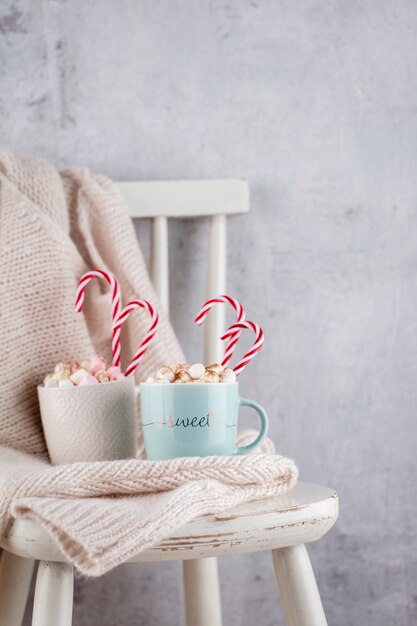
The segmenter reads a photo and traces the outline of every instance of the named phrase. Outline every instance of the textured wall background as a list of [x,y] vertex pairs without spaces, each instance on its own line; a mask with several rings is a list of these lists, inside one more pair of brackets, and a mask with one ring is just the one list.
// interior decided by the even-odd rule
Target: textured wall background
[[[261,358],[241,380],[246,392],[269,408],[273,435],[281,451],[297,459],[304,479],[326,483],[340,490],[341,518],[329,537],[310,548],[330,625],[414,625],[417,619],[416,560],[417,322],[417,82],[417,5],[411,0],[300,0],[122,1],[3,0],[0,7],[1,143],[14,150],[42,155],[58,165],[76,164],[91,167],[117,179],[188,178],[242,176],[250,179],[253,210],[248,217],[232,219],[229,231],[229,292],[242,299],[251,315],[263,323],[268,340]],[[180,565],[126,566],[101,579],[77,585],[74,623],[79,626],[180,624],[183,618]],[[220,562],[225,624],[267,626],[278,623],[279,609],[270,555],[260,554]],[[173,322],[192,359],[200,355],[201,333],[189,331],[192,315],[202,301],[206,224],[192,221],[171,225]],[[144,246],[149,225],[139,224],[139,238]]]

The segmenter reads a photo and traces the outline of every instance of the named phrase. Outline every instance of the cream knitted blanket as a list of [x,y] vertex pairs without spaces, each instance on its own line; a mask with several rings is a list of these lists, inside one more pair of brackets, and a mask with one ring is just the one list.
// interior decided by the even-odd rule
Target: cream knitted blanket
[[[108,269],[116,275],[121,285],[123,303],[136,296],[157,302],[127,211],[115,185],[106,178],[83,170],[57,171],[43,161],[0,154],[0,310],[0,534],[4,532],[13,517],[33,519],[39,523],[55,538],[64,554],[84,575],[100,575],[172,534],[175,530],[199,515],[218,512],[245,501],[277,495],[292,487],[298,475],[293,461],[273,454],[272,442],[265,441],[260,454],[237,457],[188,458],[162,462],[139,460],[76,464],[56,467],[49,466],[38,410],[36,386],[60,359],[75,360],[85,355],[99,353],[110,357],[110,295],[107,285],[99,281],[92,281],[86,301],[85,317],[74,312],[74,295],[79,277],[93,267]],[[136,375],[138,380],[152,373],[162,362],[175,363],[184,358],[168,321],[162,315],[157,341],[153,343]],[[122,339],[123,360],[128,360],[148,320],[133,315],[128,333],[124,332]]]

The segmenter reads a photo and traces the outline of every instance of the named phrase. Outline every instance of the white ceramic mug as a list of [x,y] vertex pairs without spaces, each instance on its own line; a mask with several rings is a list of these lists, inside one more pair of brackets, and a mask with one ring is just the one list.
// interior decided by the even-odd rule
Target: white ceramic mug
[[137,415],[136,390],[133,377],[126,377],[116,381],[97,385],[72,387],[37,387],[43,428],[50,457],[53,464],[62,464],[80,461],[98,461],[135,458],[137,451]]

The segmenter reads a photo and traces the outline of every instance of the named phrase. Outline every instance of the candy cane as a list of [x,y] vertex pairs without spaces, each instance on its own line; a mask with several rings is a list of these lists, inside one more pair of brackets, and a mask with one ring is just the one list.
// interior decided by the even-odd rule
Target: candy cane
[[237,376],[238,376],[260,350],[264,341],[264,334],[262,328],[257,324],[251,321],[244,321],[242,322],[238,322],[230,326],[226,332],[220,339],[225,340],[235,336],[236,330],[250,329],[256,334],[255,342],[251,348],[242,358],[239,362],[233,369]]
[[154,336],[159,322],[159,318],[158,314],[152,305],[147,300],[133,300],[127,304],[117,317],[113,324],[113,329],[120,331],[122,326],[129,316],[135,309],[140,308],[147,309],[151,317],[151,324],[144,338],[132,359],[125,372],[125,376],[131,375],[135,370],[148,348],[150,343]]
[[[206,301],[194,321],[197,325],[201,325],[214,305],[218,303],[230,303],[237,313],[237,322],[243,322],[245,319],[245,312],[239,301],[234,298],[227,295],[220,295]],[[227,345],[222,363],[221,363],[223,367],[227,367],[229,363],[241,333],[241,330],[236,330],[234,334],[230,338],[228,345]]]
[[[76,294],[75,308],[77,312],[82,312],[85,296],[84,292],[87,285],[94,277],[105,279],[110,285],[112,289],[112,317],[113,323],[119,314],[121,297],[119,284],[115,277],[109,272],[102,270],[92,270],[83,275],[79,282]],[[112,330],[112,361],[114,366],[119,366],[120,362],[120,355],[121,351],[120,344],[120,329]]]

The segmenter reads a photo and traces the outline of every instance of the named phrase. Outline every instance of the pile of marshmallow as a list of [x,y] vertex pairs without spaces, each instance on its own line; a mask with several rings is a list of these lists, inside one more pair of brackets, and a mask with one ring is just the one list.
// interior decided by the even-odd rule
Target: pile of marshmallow
[[171,383],[175,384],[192,383],[230,383],[236,381],[236,374],[231,368],[223,368],[221,364],[216,363],[205,367],[202,363],[196,363],[191,365],[187,364],[178,364],[174,369],[167,365],[163,365],[159,368],[154,377],[149,377],[145,383]]
[[93,385],[115,381],[123,377],[120,368],[116,366],[107,366],[104,357],[97,356],[90,359],[86,359],[80,362],[67,363],[61,362],[56,365],[54,369],[54,373],[46,376],[43,383],[45,387],[67,387]]

